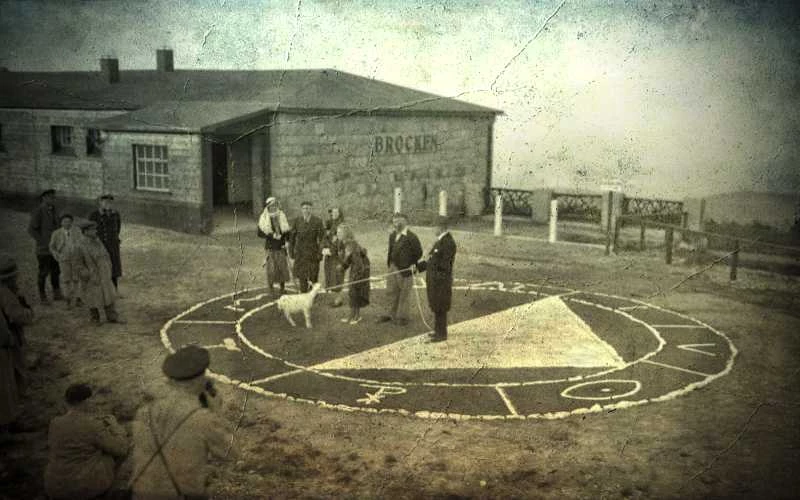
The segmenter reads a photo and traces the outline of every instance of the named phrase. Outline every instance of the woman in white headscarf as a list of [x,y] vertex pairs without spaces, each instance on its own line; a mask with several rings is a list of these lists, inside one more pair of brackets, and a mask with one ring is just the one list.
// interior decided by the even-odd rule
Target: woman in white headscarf
[[272,287],[275,283],[279,284],[281,294],[285,293],[285,283],[291,280],[286,250],[286,246],[291,228],[285,214],[279,207],[277,201],[274,197],[268,197],[265,203],[265,207],[258,220],[258,236],[265,239],[265,249],[266,253],[265,262],[267,284],[271,293],[275,293]]

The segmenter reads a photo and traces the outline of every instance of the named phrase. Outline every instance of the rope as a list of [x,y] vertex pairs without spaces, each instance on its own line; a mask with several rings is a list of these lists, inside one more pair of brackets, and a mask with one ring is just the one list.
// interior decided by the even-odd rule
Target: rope
[[372,277],[352,281],[348,281],[341,284],[321,289],[323,291],[327,291],[344,287],[348,285],[371,281],[379,280],[392,275],[399,274],[405,271],[412,270],[412,287],[415,293],[416,301],[422,322],[428,329],[432,329],[425,319],[424,313],[419,292],[414,285],[416,281],[413,270],[413,266],[410,266],[406,268]]

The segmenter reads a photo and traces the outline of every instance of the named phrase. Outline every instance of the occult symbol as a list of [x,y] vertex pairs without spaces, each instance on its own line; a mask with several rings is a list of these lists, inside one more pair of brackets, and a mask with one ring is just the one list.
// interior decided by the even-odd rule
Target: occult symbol
[[407,392],[405,388],[396,386],[375,385],[367,384],[359,384],[363,387],[378,389],[375,393],[366,393],[364,398],[360,398],[356,400],[358,403],[367,404],[365,405],[379,404],[381,400],[390,395],[399,395]]
[[[633,380],[618,380],[603,380],[580,383],[567,388],[561,394],[562,397],[584,400],[596,400],[596,401],[617,399],[633,395],[641,389],[642,385],[639,381]],[[616,388],[620,388],[620,386],[627,386],[623,388],[631,387],[628,391],[620,394],[614,394]],[[592,391],[597,389],[606,395],[600,395],[592,394]]]

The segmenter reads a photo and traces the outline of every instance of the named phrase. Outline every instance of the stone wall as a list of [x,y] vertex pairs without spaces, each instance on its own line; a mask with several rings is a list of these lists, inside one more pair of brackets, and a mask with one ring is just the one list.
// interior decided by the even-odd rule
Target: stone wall
[[[88,125],[92,121],[117,115],[121,111],[39,110],[25,110],[1,109],[0,114],[0,125],[2,129],[2,150],[0,154],[0,191],[20,195],[34,195],[46,188],[54,188],[62,195],[76,199],[96,197],[103,189],[102,156],[86,154],[86,137]],[[72,126],[72,148],[70,152],[52,152],[51,126]]]
[[404,195],[403,210],[413,216],[428,217],[437,211],[439,190],[444,189],[448,192],[448,212],[453,215],[479,215],[483,209],[483,191],[486,187],[489,149],[489,133],[492,117],[450,117],[350,116],[345,117],[305,116],[283,114],[270,132],[271,193],[280,198],[288,212],[298,213],[300,202],[307,199],[318,205],[318,214],[333,205],[340,205],[349,216],[364,217],[386,216],[392,212],[394,187],[402,187]]

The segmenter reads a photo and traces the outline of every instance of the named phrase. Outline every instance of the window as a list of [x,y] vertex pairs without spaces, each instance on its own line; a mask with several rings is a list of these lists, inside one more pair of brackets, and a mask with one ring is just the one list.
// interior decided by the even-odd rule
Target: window
[[167,150],[167,146],[145,145],[133,145],[134,163],[134,177],[136,189],[143,190],[169,192],[169,180]]
[[86,155],[94,155],[96,156],[101,154],[101,141],[100,130],[91,128],[87,129],[86,140]]
[[61,153],[74,154],[74,151],[72,141],[72,127],[64,126],[51,126],[51,133],[52,153]]

